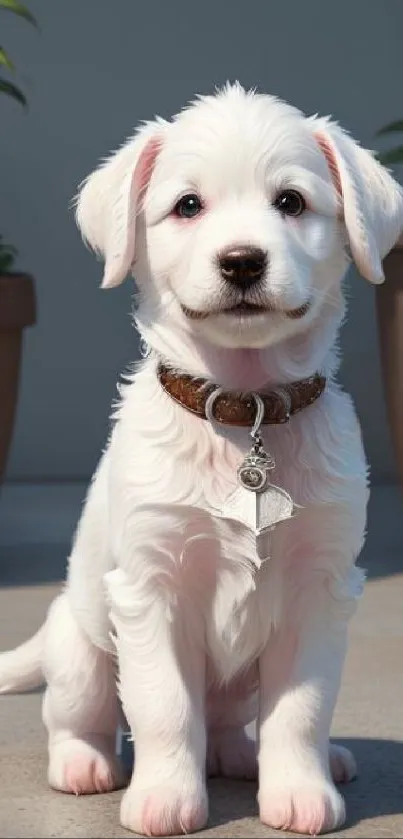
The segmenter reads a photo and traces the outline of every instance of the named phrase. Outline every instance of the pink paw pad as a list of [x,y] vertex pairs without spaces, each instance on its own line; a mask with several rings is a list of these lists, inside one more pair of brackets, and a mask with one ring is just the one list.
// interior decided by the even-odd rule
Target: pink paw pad
[[166,787],[158,787],[152,790],[137,790],[130,786],[122,800],[121,815],[121,824],[128,829],[146,836],[170,836],[191,833],[204,827],[208,818],[207,802],[204,797],[199,800],[193,795],[182,794],[173,789]]
[[297,808],[291,802],[290,806],[282,807],[280,802],[272,808],[269,816],[270,822],[270,826],[276,829],[289,830],[310,835],[316,835],[324,830],[330,823],[330,814],[324,802],[299,802]]
[[144,834],[150,836],[165,836],[179,834],[185,834],[193,832],[199,827],[202,816],[199,809],[193,805],[179,805],[178,809],[167,803],[150,796],[145,802],[143,811],[141,827]]
[[107,764],[102,761],[95,758],[90,759],[83,755],[79,755],[75,758],[73,758],[66,764],[64,774],[66,789],[76,795],[110,792],[114,787],[114,780],[111,772]]
[[84,741],[74,740],[61,742],[51,748],[48,778],[50,786],[59,791],[76,795],[82,795],[108,792],[122,786],[124,782],[124,776],[117,761],[113,755],[108,755]]
[[274,829],[284,830],[302,834],[314,836],[334,829],[342,824],[345,819],[345,809],[343,800],[336,790],[328,794],[324,791],[316,790],[298,790],[293,793],[276,791],[268,798],[261,799],[260,808],[260,817],[262,822]]

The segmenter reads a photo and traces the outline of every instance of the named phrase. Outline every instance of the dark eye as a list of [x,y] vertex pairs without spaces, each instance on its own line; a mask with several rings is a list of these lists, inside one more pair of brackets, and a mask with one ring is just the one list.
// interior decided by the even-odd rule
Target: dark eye
[[202,202],[198,195],[194,193],[190,193],[183,196],[176,204],[174,208],[174,211],[177,216],[183,218],[192,218],[199,214],[203,208]]
[[306,202],[302,195],[297,190],[285,190],[279,194],[274,202],[274,206],[284,215],[295,217],[300,216],[306,208]]

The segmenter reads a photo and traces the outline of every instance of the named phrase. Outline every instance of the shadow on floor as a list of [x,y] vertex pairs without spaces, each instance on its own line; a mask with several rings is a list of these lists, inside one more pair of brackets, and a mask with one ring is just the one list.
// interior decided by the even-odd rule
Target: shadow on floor
[[[393,817],[393,831],[387,835],[403,836],[403,803],[402,799],[403,779],[403,743],[388,740],[368,739],[345,739],[336,741],[350,748],[357,759],[359,775],[355,781],[340,788],[346,800],[347,814],[346,829],[364,820],[376,819],[387,816]],[[215,827],[233,821],[257,816],[256,791],[256,783],[229,781],[217,778],[209,781],[211,808],[209,827]]]
[[[390,740],[368,739],[333,740],[352,750],[357,760],[359,774],[356,780],[340,789],[346,799],[347,821],[344,830],[362,821],[373,820],[388,816],[392,818],[393,826],[388,823],[389,836],[403,836],[403,804],[402,800],[403,778],[403,744]],[[209,779],[210,816],[208,828],[215,828],[236,821],[257,817],[258,809],[256,800],[257,786],[255,782],[231,781],[220,778]],[[132,751],[128,745],[124,757],[126,767],[130,772]],[[342,835],[343,828],[335,835]]]

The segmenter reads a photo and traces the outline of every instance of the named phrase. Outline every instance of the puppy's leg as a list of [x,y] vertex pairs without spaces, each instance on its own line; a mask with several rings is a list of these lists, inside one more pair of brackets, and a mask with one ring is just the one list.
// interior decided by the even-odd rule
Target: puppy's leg
[[67,593],[63,594],[53,604],[50,610],[45,631],[44,658],[44,673],[48,684],[43,705],[43,718],[49,733],[49,758],[48,781],[53,788],[69,793],[80,794],[110,791],[123,785],[124,780],[123,773],[115,756],[115,739],[118,715],[117,699],[112,657],[93,646],[78,624],[71,611]]
[[[235,688],[231,685],[227,688],[217,688],[210,691],[207,698],[208,737],[207,742],[207,774],[211,777],[219,776],[235,779],[255,780],[258,776],[257,743],[246,731],[246,727],[257,719],[258,694],[245,695],[241,685],[238,681]],[[335,783],[347,783],[356,777],[357,769],[354,757],[348,749],[340,745],[329,743],[329,755],[331,775]]]
[[[329,731],[339,688],[346,647],[347,619],[354,608],[353,599],[334,587],[325,573],[321,582],[315,584],[315,573],[312,577],[312,591],[296,618],[291,614],[284,618],[284,625],[268,643],[260,659],[260,709],[259,798],[260,816],[263,822],[273,828],[290,830],[301,833],[316,834],[334,829],[345,821],[345,808],[343,799],[333,784],[330,761],[335,774],[337,757],[346,777],[355,773],[352,756],[333,749],[333,754],[329,754]],[[356,569],[352,569],[350,583],[346,588],[357,589]]]
[[237,779],[253,780],[257,778],[257,760],[256,743],[245,730],[246,726],[255,720],[257,716],[257,667],[252,667],[249,671],[226,686],[218,687],[213,686],[209,691],[207,697],[208,742],[207,753],[207,773],[211,776],[220,776]]
[[201,641],[202,637],[195,610],[184,603],[172,613],[163,589],[154,581],[150,587],[133,584],[125,572],[117,570],[106,575],[112,618],[116,634],[122,704],[134,739],[135,757],[134,774],[121,804],[121,822],[124,827],[142,834],[160,836],[192,832],[204,826],[207,820],[208,808],[205,780],[205,764],[206,742],[204,713],[205,657]]

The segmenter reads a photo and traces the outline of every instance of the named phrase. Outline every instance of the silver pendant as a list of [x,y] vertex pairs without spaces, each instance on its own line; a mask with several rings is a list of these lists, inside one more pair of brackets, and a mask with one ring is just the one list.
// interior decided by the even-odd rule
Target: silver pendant
[[[220,515],[225,518],[235,520],[247,526],[255,534],[257,554],[261,560],[267,558],[270,554],[270,533],[277,524],[292,517],[295,511],[295,505],[289,493],[269,481],[269,473],[275,469],[275,463],[273,457],[265,451],[260,433],[261,426],[264,414],[264,404],[260,396],[254,393],[257,410],[255,422],[250,435],[253,442],[250,452],[246,456],[237,470],[238,486],[225,501]],[[206,416],[211,420],[213,400],[219,393],[215,390],[206,401]]]

